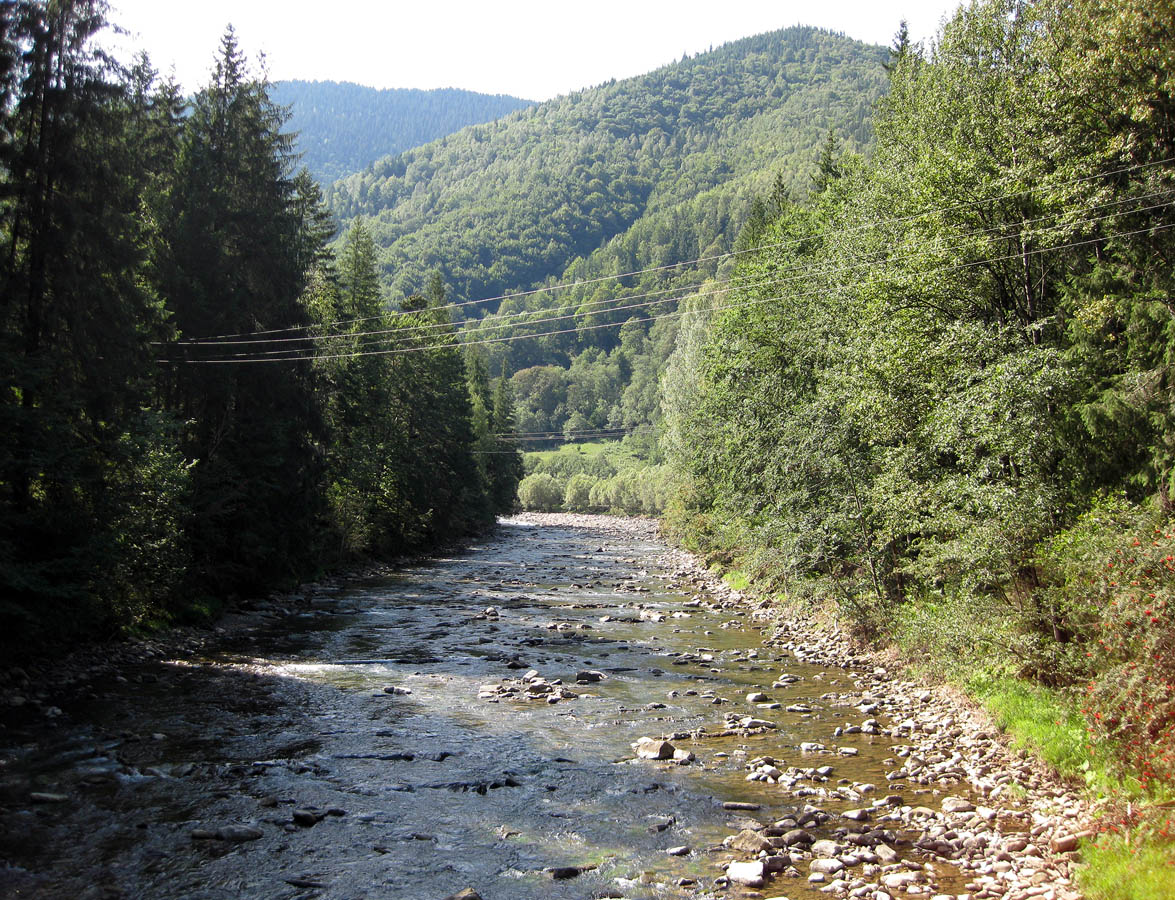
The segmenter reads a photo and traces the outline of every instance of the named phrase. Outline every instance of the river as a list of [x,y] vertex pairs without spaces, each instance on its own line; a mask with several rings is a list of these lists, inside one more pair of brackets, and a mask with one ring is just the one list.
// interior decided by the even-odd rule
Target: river
[[[869,830],[859,824],[896,805],[936,804],[948,793],[974,799],[971,789],[899,783],[905,794],[885,799],[910,736],[894,733],[884,708],[874,712],[854,665],[823,665],[784,647],[746,607],[718,594],[644,525],[576,527],[506,519],[495,534],[458,553],[373,579],[310,587],[299,603],[264,605],[244,615],[196,656],[163,653],[118,665],[33,715],[24,708],[7,713],[0,736],[0,894],[33,898],[373,898],[440,900],[467,888],[486,900],[550,898],[822,897],[805,864],[760,890],[721,881],[729,861],[755,859],[755,848],[725,848],[732,835],[777,836],[800,829],[811,839],[847,840]],[[908,849],[920,837],[899,823],[875,827],[877,841],[842,844],[878,877],[877,842]],[[938,893],[964,894],[967,877],[944,859],[907,865]],[[668,739],[679,759],[640,759],[633,745],[643,738]]]

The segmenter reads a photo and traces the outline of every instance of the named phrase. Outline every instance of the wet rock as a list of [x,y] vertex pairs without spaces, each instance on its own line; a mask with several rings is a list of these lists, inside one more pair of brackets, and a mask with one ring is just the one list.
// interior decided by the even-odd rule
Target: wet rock
[[733,837],[727,839],[729,848],[743,852],[754,854],[764,851],[771,851],[774,847],[769,840],[758,833],[749,829],[744,829]]
[[846,811],[841,814],[843,818],[853,821],[860,822],[869,821],[870,817],[869,811],[865,809],[852,809]]
[[307,809],[295,809],[292,814],[292,819],[294,824],[305,827],[310,827],[318,823],[323,816],[315,811]]
[[481,895],[475,890],[471,888],[466,888],[455,894],[450,895],[443,900],[482,900]]
[[726,871],[726,877],[732,882],[755,888],[763,886],[765,882],[765,870],[764,863],[757,861],[749,862],[733,862],[728,865]]
[[598,683],[607,677],[605,673],[594,670],[581,670],[576,673],[575,679],[577,683],[582,684]]
[[673,856],[686,856],[690,854],[690,847],[683,845],[669,848],[665,850],[665,854]]
[[672,816],[668,816],[654,821],[647,830],[651,833],[660,833],[666,830],[676,824],[676,819]]
[[731,811],[756,811],[761,809],[761,805],[756,803],[733,801],[725,801],[722,805],[723,809]]
[[58,793],[46,792],[31,792],[29,795],[29,800],[34,803],[42,804],[59,803],[65,802],[69,800],[68,795]]
[[596,865],[584,865],[580,866],[563,866],[547,868],[542,870],[554,880],[565,880],[577,877],[585,872],[595,869]]
[[845,868],[844,864],[837,858],[818,858],[812,860],[809,867],[811,873],[819,873],[823,875],[835,875]]
[[841,847],[835,841],[827,840],[820,840],[813,843],[810,848],[813,856],[830,858],[838,856],[841,851]]
[[638,758],[656,760],[668,760],[674,757],[676,749],[669,741],[647,737],[643,737],[631,746],[636,752]]
[[227,825],[216,830],[215,835],[217,839],[232,843],[238,843],[256,840],[263,837],[263,832],[258,827],[242,825]]
[[962,813],[975,811],[976,808],[974,804],[964,798],[954,797],[949,796],[943,799],[941,806],[943,813]]
[[411,689],[402,687],[397,685],[391,685],[383,688],[383,692],[388,695],[403,696],[411,695],[413,693]]

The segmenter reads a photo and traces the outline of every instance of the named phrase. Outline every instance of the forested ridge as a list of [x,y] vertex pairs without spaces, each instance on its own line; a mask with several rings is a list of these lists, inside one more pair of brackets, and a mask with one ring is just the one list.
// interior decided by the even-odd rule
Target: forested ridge
[[[345,354],[357,318],[369,324],[392,315],[380,285],[371,238],[360,224],[347,231],[337,258],[326,247],[335,230],[312,177],[297,166],[285,113],[273,100],[268,83],[251,72],[230,28],[220,45],[210,82],[187,101],[172,82],[158,79],[145,55],[125,70],[95,48],[107,7],[97,0],[23,1],[3,4],[0,40],[0,232],[5,248],[0,270],[0,434],[0,636],[9,649],[117,632],[215,610],[232,597],[270,591],[342,562],[427,548],[485,527],[511,500],[519,460],[495,433],[510,431],[509,392],[495,392],[487,370],[466,367],[448,324],[443,284],[434,277],[426,295],[405,300],[400,322],[418,333],[409,353],[361,360]],[[205,364],[190,338],[255,333],[317,337],[327,350],[271,365]]]
[[473,125],[496,119],[527,106],[532,102],[505,95],[490,95],[452,88],[429,90],[407,89],[377,89],[345,82],[286,80],[273,83],[271,91],[273,102],[290,109],[288,127],[296,136],[296,148],[303,163],[322,187],[361,170],[389,154],[397,154]]
[[[625,270],[699,256],[709,246],[732,240],[749,197],[740,178],[754,183],[781,173],[789,185],[801,186],[830,127],[855,146],[868,142],[870,108],[884,85],[883,50],[811,28],[795,28],[739,41],[642,76],[573,93],[376,162],[369,170],[342,179],[326,191],[329,204],[343,222],[360,215],[370,220],[384,270],[399,293],[418,291],[430,270],[440,269],[458,301],[485,298],[559,278],[578,257],[586,257],[649,214],[665,233],[611,248]],[[713,188],[723,188],[703,215],[675,209]]]

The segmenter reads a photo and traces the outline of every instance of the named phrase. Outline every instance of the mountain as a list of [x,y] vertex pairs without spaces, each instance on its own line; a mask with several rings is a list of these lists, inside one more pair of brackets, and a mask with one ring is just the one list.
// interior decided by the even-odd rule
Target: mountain
[[283,81],[273,84],[272,99],[291,108],[290,129],[298,133],[298,148],[303,154],[303,161],[317,181],[324,185],[363,168],[379,158],[424,144],[473,124],[488,122],[530,105],[531,101],[504,95],[489,95],[458,89],[421,90],[407,89],[375,89],[354,84],[326,81]]
[[561,278],[572,263],[632,234],[640,238],[612,249],[619,269],[672,263],[731,247],[754,195],[766,192],[777,175],[790,192],[807,191],[821,146],[831,129],[846,149],[859,149],[869,142],[871,109],[884,90],[886,50],[819,29],[796,27],[737,41],[638,77],[570,94],[382,159],[364,171],[345,177],[328,189],[328,202],[343,223],[359,215],[368,219],[389,281],[400,295],[422,290],[429,271],[440,270],[457,301],[496,295]]

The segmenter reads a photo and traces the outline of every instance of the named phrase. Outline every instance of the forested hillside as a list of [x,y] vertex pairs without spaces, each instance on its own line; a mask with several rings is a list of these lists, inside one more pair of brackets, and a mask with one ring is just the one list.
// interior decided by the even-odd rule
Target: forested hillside
[[[781,172],[788,187],[806,188],[809,168],[830,127],[854,147],[868,142],[870,109],[883,88],[882,50],[814,29],[795,28],[743,40],[643,76],[574,93],[377,162],[370,170],[344,179],[329,189],[327,199],[339,218],[369,217],[384,271],[401,294],[419,290],[427,273],[439,268],[460,301],[518,290],[560,275],[578,256],[584,258],[643,219],[669,233],[657,234],[656,248],[616,246],[623,263],[691,258],[730,239],[749,200],[746,189]],[[727,188],[711,198],[709,217],[692,214],[688,206],[712,188]]]
[[951,20],[932,51],[899,43],[871,154],[836,157],[809,199],[781,203],[756,238],[759,251],[739,261],[734,294],[694,302],[661,385],[667,418],[666,450],[684,485],[670,520],[690,545],[740,563],[768,591],[835,604],[861,634],[898,643],[907,658],[933,662],[954,677],[989,686],[1011,673],[1064,689],[1089,726],[1071,737],[1065,712],[1046,711],[1042,749],[1093,782],[1099,759],[1117,758],[1123,784],[1163,800],[1175,776],[1175,544],[1175,430],[1172,361],[1175,346],[1175,10],[1169,0],[1044,0],[1034,3],[982,0]]
[[301,155],[301,161],[323,187],[342,177],[360,171],[377,160],[429,142],[471,125],[490,121],[530,105],[531,101],[504,95],[489,95],[451,88],[431,90],[403,89],[376,89],[346,82],[289,80],[274,83],[271,92],[274,102],[290,108],[288,128],[297,135],[296,149]]
[[[0,637],[8,657],[52,640],[99,636],[215,609],[233,597],[270,590],[348,560],[427,547],[489,525],[496,509],[509,508],[520,460],[496,433],[510,430],[509,392],[495,393],[487,372],[467,372],[448,321],[441,284],[399,317],[418,333],[408,353],[352,359],[348,352],[355,319],[381,323],[392,316],[380,286],[372,244],[361,226],[348,231],[337,262],[325,246],[334,229],[312,178],[296,171],[291,141],[265,81],[252,74],[230,28],[206,86],[185,102],[174,83],[158,81],[145,56],[128,72],[114,67],[93,44],[104,27],[101,2],[21,0],[0,8],[0,169],[2,173],[0,302]],[[310,349],[278,362],[254,343],[258,335]]]
[[[572,94],[380,161],[367,171],[339,181],[327,192],[330,205],[343,220],[364,217],[380,250],[381,268],[399,295],[418,291],[429,271],[441,270],[458,302],[492,298],[549,283],[585,282],[578,287],[474,304],[461,311],[470,319],[497,311],[510,317],[512,339],[485,348],[490,371],[514,373],[522,431],[557,431],[644,424],[659,416],[654,383],[672,342],[672,325],[652,330],[652,315],[676,308],[673,294],[652,305],[645,296],[652,290],[695,285],[716,273],[719,261],[675,269],[676,264],[729,251],[748,218],[756,195],[801,196],[809,190],[819,157],[828,145],[860,151],[871,141],[871,111],[885,87],[885,51],[816,29],[792,28],[735,42],[643,76]],[[632,309],[600,313],[598,304],[624,297],[647,299]],[[492,341],[505,333],[490,319],[474,337]],[[652,267],[660,270],[620,281],[600,277]],[[517,340],[524,333],[549,335],[535,340]],[[550,321],[555,306],[565,318]]]

